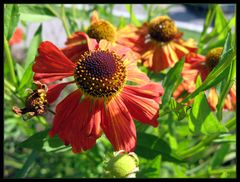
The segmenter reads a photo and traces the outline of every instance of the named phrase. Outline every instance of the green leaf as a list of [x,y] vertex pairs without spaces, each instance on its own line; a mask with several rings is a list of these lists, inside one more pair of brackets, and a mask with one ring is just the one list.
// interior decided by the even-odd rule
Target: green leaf
[[21,96],[23,96],[24,92],[27,88],[31,88],[33,75],[32,66],[33,66],[33,62],[30,64],[29,65],[25,71],[20,82],[20,84],[18,88],[17,89],[17,93]]
[[13,32],[14,32],[19,20],[19,9],[17,4],[7,4],[4,9],[4,36],[8,39],[6,40],[10,40],[13,34]]
[[48,131],[50,130],[47,130],[36,133],[18,145],[20,147],[33,149],[39,151],[53,152],[56,153],[68,151],[72,148],[70,147],[65,146],[63,142],[57,137],[59,136],[55,136],[51,138],[48,135]]
[[209,73],[207,77],[204,81],[202,85],[197,88],[194,92],[189,95],[182,101],[183,103],[186,102],[197,95],[201,92],[210,88],[215,85],[216,85],[222,81],[224,77],[227,77],[228,73],[226,70],[230,65],[232,61],[233,61],[235,56],[235,52],[232,47],[231,42],[231,32],[229,32],[226,38],[226,40],[221,57],[220,58],[219,62],[215,68]]
[[[154,159],[150,160],[148,160],[143,169],[140,170],[141,176],[141,177],[150,178],[159,178],[160,176],[161,159],[162,159],[161,155],[157,155]],[[137,176],[138,178],[138,174],[137,172]]]
[[40,25],[35,34],[31,42],[28,50],[25,62],[25,71],[20,82],[20,84],[18,88],[17,87],[17,92],[22,96],[26,88],[31,88],[33,75],[32,67],[34,63],[35,56],[37,55],[37,51],[40,43],[42,41],[41,36],[42,29],[42,25]]
[[225,157],[228,153],[230,148],[230,144],[229,143],[225,143],[221,145],[220,148],[216,151],[211,159],[211,161],[210,168],[213,169],[214,169],[221,166],[221,164],[222,164]]
[[48,130],[44,130],[46,131],[42,131],[35,134],[30,137],[18,145],[20,147],[33,149],[39,151],[37,150],[42,150],[43,145],[44,141],[44,140],[46,137],[48,133]]
[[164,88],[164,94],[162,98],[162,105],[165,105],[170,99],[173,92],[181,82],[182,81],[182,77],[180,76],[184,63],[184,59],[181,59],[180,61],[175,64],[173,68],[170,69],[164,79],[162,84]]
[[55,137],[51,138],[48,136],[47,136],[43,145],[43,149],[47,152],[53,152],[58,153],[67,151],[71,149],[70,145],[69,148],[68,146],[67,148],[61,140],[60,140],[58,136],[53,136]]
[[29,65],[31,63],[34,61],[36,54],[37,56],[37,51],[40,43],[42,42],[42,36],[41,38],[42,30],[42,25],[40,25],[36,31],[30,43],[26,58],[24,62],[24,68],[26,69]]
[[223,84],[223,88],[218,99],[217,110],[217,116],[219,120],[222,120],[222,111],[224,104],[225,99],[234,82],[235,82],[236,76],[236,59],[234,59],[229,69],[229,73],[226,81],[224,85]]
[[20,64],[16,62],[15,67],[17,74],[18,81],[19,79],[20,81],[24,73],[24,69]]
[[[210,135],[217,133],[224,132],[228,131],[227,130],[216,118],[211,111],[209,106],[205,95],[204,92],[200,92],[194,99],[194,101],[191,112],[190,113],[188,122],[189,122],[189,130],[196,134],[201,134],[199,133]],[[196,84],[197,88],[200,84],[201,86],[201,80],[200,76],[198,76]]]
[[179,163],[183,162],[172,152],[170,146],[163,140],[153,135],[148,134],[138,132],[140,133],[137,133],[138,138],[137,147],[135,152],[140,156],[149,159],[153,159],[160,154],[162,155],[162,161],[168,161],[172,162]]
[[20,20],[24,21],[37,23],[38,22],[43,22],[51,20],[55,17],[51,16],[43,15],[39,15],[31,14],[21,13],[20,16]]

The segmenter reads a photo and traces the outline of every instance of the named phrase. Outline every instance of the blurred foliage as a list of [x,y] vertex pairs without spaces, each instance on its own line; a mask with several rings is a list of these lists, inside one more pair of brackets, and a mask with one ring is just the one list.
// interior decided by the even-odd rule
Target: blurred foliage
[[[213,47],[224,46],[224,50],[218,65],[208,76],[203,83],[198,79],[198,87],[195,92],[187,96],[183,102],[178,103],[170,96],[182,80],[180,76],[183,64],[183,60],[179,62],[172,68],[157,74],[149,71],[140,64],[139,68],[147,74],[154,81],[162,83],[166,92],[162,98],[163,103],[160,107],[160,114],[158,120],[160,125],[156,128],[136,122],[138,141],[136,151],[140,161],[140,168],[136,178],[236,178],[236,112],[222,111],[222,103],[236,76],[235,20],[235,15],[227,21],[220,5],[211,5],[207,14],[202,34],[185,29],[180,29],[184,34],[184,38],[194,38],[199,44],[199,53],[204,54]],[[104,135],[99,139],[93,149],[79,154],[73,154],[70,147],[66,147],[58,137],[49,138],[47,134],[51,126],[53,115],[50,111],[42,117],[35,117],[24,122],[21,117],[15,115],[11,110],[12,106],[24,106],[25,89],[35,87],[32,83],[32,64],[37,53],[38,46],[42,40],[42,24],[36,30],[28,48],[25,59],[21,62],[16,62],[10,53],[11,49],[7,43],[19,22],[25,27],[31,23],[41,23],[58,18],[62,21],[67,34],[86,30],[86,23],[89,23],[92,11],[97,10],[100,17],[113,23],[116,27],[121,28],[130,23],[139,27],[143,22],[148,21],[156,16],[168,14],[169,9],[178,5],[173,5],[166,7],[159,5],[141,5],[147,15],[145,20],[138,19],[134,9],[134,5],[126,4],[125,8],[129,14],[129,17],[113,15],[113,8],[117,5],[111,4],[82,5],[80,10],[74,5],[70,5],[64,8],[60,5],[48,4],[7,4],[4,8],[4,48],[5,52],[4,59],[4,166],[4,178],[99,178],[104,176],[104,161],[113,153],[113,148]],[[217,118],[215,112],[211,112],[207,103],[204,91],[218,84],[222,84],[220,91]],[[194,97],[194,104],[190,108],[183,103]],[[212,31],[208,34],[208,28],[214,24]],[[54,110],[54,106],[50,108]]]

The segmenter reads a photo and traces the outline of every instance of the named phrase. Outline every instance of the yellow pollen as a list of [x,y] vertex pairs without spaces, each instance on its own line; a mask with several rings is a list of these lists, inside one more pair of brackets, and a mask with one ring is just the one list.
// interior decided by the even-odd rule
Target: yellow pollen
[[116,29],[110,22],[103,20],[99,20],[91,24],[87,31],[87,35],[88,33],[89,37],[94,38],[99,42],[101,39],[105,39],[112,42],[115,42],[116,36]]
[[178,30],[173,20],[167,16],[159,16],[155,18],[149,23],[149,33],[152,39],[153,39],[160,42],[168,42],[174,39],[177,34],[178,34]]

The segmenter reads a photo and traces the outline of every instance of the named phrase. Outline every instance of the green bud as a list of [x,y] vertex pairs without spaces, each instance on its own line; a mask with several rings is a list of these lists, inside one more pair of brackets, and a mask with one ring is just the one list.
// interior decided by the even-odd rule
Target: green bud
[[139,162],[138,158],[136,154],[132,152],[128,153],[122,150],[121,151],[115,152],[114,151],[114,156],[107,162],[106,171],[107,177],[120,178],[135,178],[136,176],[136,172],[140,171],[139,170]]

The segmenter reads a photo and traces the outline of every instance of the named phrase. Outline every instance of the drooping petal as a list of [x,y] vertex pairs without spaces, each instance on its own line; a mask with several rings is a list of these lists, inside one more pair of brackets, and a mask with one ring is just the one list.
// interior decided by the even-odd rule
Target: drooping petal
[[75,64],[70,61],[57,47],[50,42],[46,41],[41,43],[38,50],[39,54],[36,58],[32,69],[35,73],[34,78],[35,81],[39,81],[43,83],[47,83],[63,78],[73,75]]
[[92,148],[95,144],[97,139],[100,135],[100,127],[101,117],[95,115],[102,114],[98,112],[101,110],[99,106],[94,106],[94,105],[89,98],[85,98],[81,100],[79,99],[83,96],[79,90],[76,90],[68,96],[60,103],[57,105],[56,112],[53,123],[53,127],[48,134],[52,137],[56,134],[64,141],[65,145],[72,144],[72,149],[74,153],[79,153],[85,150]]
[[74,83],[74,81],[70,81],[72,82],[68,82],[55,84],[48,86],[47,97],[48,103],[50,104],[54,102],[59,96],[62,90],[69,84]]
[[127,109],[123,102],[118,98],[114,98],[108,103],[106,107],[105,112],[102,113],[102,119],[101,126],[106,136],[109,140],[113,146],[115,151],[122,150],[129,152],[134,150],[136,145],[136,130],[134,122]]
[[218,96],[215,88],[211,88],[209,91],[208,98],[207,97],[209,105],[212,110],[215,111],[216,110],[216,106],[218,102]]
[[141,87],[131,86],[125,86],[120,96],[128,109],[133,118],[138,120],[139,121],[146,124],[149,124],[155,127],[158,125],[157,119],[159,115],[159,104],[160,96],[163,93],[162,88],[160,84],[149,84]]

